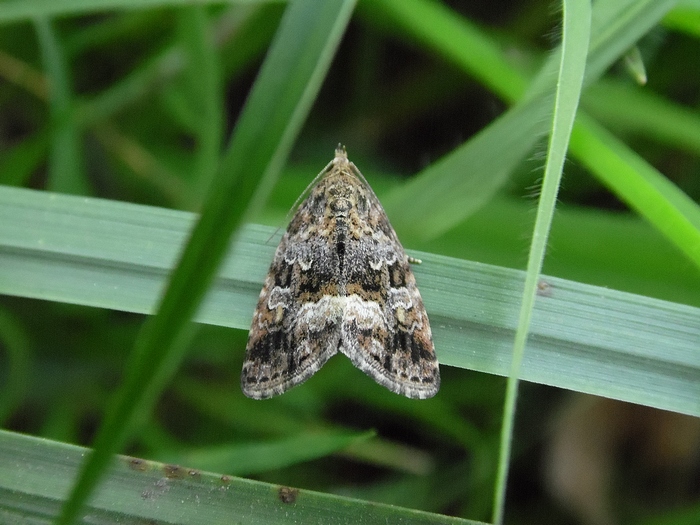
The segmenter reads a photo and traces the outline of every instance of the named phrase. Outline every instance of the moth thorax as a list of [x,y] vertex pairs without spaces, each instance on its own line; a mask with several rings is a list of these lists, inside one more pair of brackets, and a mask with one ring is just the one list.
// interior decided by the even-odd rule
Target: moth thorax
[[352,203],[350,199],[346,197],[337,197],[329,200],[329,207],[332,213],[337,216],[338,215],[347,216],[348,212],[352,207]]

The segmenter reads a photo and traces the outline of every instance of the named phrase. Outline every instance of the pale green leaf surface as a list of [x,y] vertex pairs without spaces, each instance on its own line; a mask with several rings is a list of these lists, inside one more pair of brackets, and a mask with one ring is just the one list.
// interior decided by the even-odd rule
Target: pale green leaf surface
[[[193,214],[120,202],[67,196],[16,188],[0,189],[0,293],[150,314],[194,218]],[[521,379],[700,416],[700,309],[546,276],[546,285],[536,304]],[[410,252],[424,261],[414,268],[430,317],[440,363],[502,375],[508,374],[524,272],[436,255]],[[270,261],[279,236],[272,238],[275,228],[250,225],[245,228],[196,317],[199,321],[247,330],[267,267],[260,261]]]
[[[467,524],[475,522],[397,507],[304,490],[285,490],[279,486],[127,457],[117,456],[109,469],[104,482],[88,504],[89,522],[97,525],[119,523],[123,525],[161,524],[205,525],[307,523],[357,524],[359,515],[368,523],[397,524]],[[88,449],[0,430],[0,522],[7,523],[49,524],[55,516]]]

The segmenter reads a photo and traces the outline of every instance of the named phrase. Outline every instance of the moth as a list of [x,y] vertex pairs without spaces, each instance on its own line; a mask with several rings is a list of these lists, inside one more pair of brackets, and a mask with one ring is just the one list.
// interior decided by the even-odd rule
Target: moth
[[440,384],[439,368],[428,318],[407,256],[377,197],[355,165],[349,161],[344,147],[338,145],[334,158],[317,177],[317,181],[294,215],[277,249],[259,297],[247,343],[241,378],[242,393],[251,398],[265,399],[282,393],[308,379],[334,355],[340,352],[349,358],[354,365],[389,390],[410,398],[425,399],[436,395]]

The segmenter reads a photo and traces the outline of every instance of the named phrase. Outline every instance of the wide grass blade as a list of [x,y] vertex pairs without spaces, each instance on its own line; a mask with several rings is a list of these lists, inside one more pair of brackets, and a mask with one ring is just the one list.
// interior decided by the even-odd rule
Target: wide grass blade
[[[111,463],[103,483],[88,504],[89,522],[102,525],[117,523],[124,525],[162,524],[183,525],[265,524],[312,523],[357,524],[359,515],[368,523],[395,524],[406,523],[431,525],[472,524],[476,522],[371,502],[237,478],[224,474],[214,474],[191,468],[117,455]],[[88,449],[48,440],[8,432],[0,430],[0,514],[3,523],[30,523],[40,525],[51,524]]]
[[[16,188],[0,188],[0,293],[142,313],[154,313],[164,282],[195,219],[190,213],[97,199],[86,199]],[[543,277],[520,379],[700,416],[700,355],[696,350],[700,334],[700,309],[609,289],[550,277]],[[428,310],[441,364],[508,376],[524,278],[520,271],[431,254],[410,252],[425,262],[414,269]],[[195,317],[197,321],[247,330],[265,274],[276,244],[271,238],[276,228],[251,225],[244,228],[222,266],[219,275]]]

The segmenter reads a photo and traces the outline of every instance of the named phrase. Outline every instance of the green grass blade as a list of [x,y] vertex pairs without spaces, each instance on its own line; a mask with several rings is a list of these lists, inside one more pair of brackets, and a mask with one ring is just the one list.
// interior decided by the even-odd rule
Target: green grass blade
[[241,443],[229,445],[221,445],[195,449],[189,449],[178,452],[165,452],[158,458],[170,463],[192,466],[201,470],[220,470],[233,475],[246,476],[292,465],[305,461],[320,458],[339,451],[359,442],[367,440],[376,434],[372,431],[360,433],[323,431],[313,434],[305,433],[275,441],[258,441],[251,443]]
[[700,116],[691,108],[682,106],[655,94],[649,90],[610,80],[602,80],[588,88],[582,102],[582,107],[600,123],[613,129],[643,135],[672,148],[681,148],[696,156],[700,156]]
[[[546,132],[551,116],[551,99],[558,60],[556,52],[544,65],[528,90],[528,96],[466,143],[426,169],[385,199],[384,205],[398,231],[428,238],[444,233],[470,215],[491,198],[504,185],[513,169],[530,153],[537,142]],[[586,72],[586,83],[592,83],[621,55],[649,30],[674,3],[670,0],[619,0],[596,3],[594,7],[591,43]],[[460,64],[471,64],[479,59],[479,55],[471,56],[471,48],[445,50],[444,45],[446,39],[443,9],[431,2],[414,0],[406,3],[391,2],[391,16],[400,20],[406,38],[415,39]],[[460,23],[456,14],[450,14],[456,20],[449,25],[451,40],[477,39],[477,29]],[[506,75],[483,75],[476,77],[486,85],[505,81]],[[406,7],[418,2],[425,13],[419,20],[412,16]],[[462,66],[468,72],[488,71],[488,63],[479,68],[474,65]],[[495,49],[484,34],[479,48]],[[495,93],[509,93],[509,86],[500,85]],[[571,153],[580,158],[572,142]],[[508,62],[500,59],[501,67]],[[453,56],[459,52],[459,60]]]
[[0,184],[19,186],[25,185],[30,178],[32,174],[45,159],[51,140],[51,134],[47,128],[39,131],[11,148],[5,150],[0,158]]
[[396,189],[384,198],[383,203],[397,231],[423,239],[430,238],[444,232],[483,206],[505,184],[513,170],[531,150],[546,131],[548,124],[543,118],[552,106],[544,96],[521,104],[516,105],[467,142],[430,166],[407,183]]
[[21,321],[4,308],[0,308],[0,343],[5,353],[0,370],[1,384],[3,385],[0,400],[0,426],[4,425],[7,418],[18,409],[18,405],[26,394],[30,383],[30,373],[32,352],[29,337]]
[[524,75],[514,69],[510,62],[504,58],[504,54],[500,46],[483,34],[482,30],[465,18],[458,16],[443,3],[420,0],[375,0],[360,4],[361,12],[365,12],[366,17],[375,19],[375,23],[386,25],[393,25],[393,32],[409,33],[411,38],[435,51],[481,81],[486,86],[507,101],[514,102],[521,97],[527,86],[527,80]]
[[[163,7],[185,6],[191,4],[191,0],[50,0],[6,0],[0,4],[0,23],[23,21],[39,15],[47,17],[86,14],[98,12],[104,12],[111,9],[141,9]],[[240,3],[256,3],[282,2],[286,0],[234,0]]]
[[[92,97],[83,99],[75,109],[76,117],[83,126],[89,126],[113,116],[121,110],[155,90],[160,85],[167,84],[187,67],[185,51],[179,46],[171,46],[153,55],[141,65],[100,93]],[[260,14],[261,8],[252,6],[244,10],[240,6],[236,9],[243,21],[242,35],[238,35],[225,44],[236,48],[236,52],[230,57],[222,55],[221,62],[225,63],[231,60],[238,60],[237,67],[249,63],[251,55],[254,55],[269,44],[270,37],[270,17],[261,16],[256,18],[254,14]],[[221,25],[227,23],[224,16],[223,22],[219,20],[207,31],[211,34],[223,34]],[[236,69],[235,65],[227,69]],[[246,52],[240,53],[242,47]],[[245,24],[252,18],[249,25]]]
[[[285,466],[290,463],[290,457],[295,461],[321,455],[316,450],[327,447],[330,440],[358,437],[350,428],[316,421],[310,428],[309,421],[298,418],[298,412],[291,410],[280,410],[278,406],[263,404],[244,398],[236,388],[223,389],[208,382],[181,378],[174,387],[180,400],[201,414],[228,427],[233,427],[245,433],[273,436],[306,436],[298,439],[303,443],[306,438],[319,439],[312,447],[302,446],[311,450],[303,456],[299,456],[295,446],[289,446],[285,453],[285,441],[276,442],[283,452],[274,454],[274,458],[266,459],[256,464],[254,473],[267,469]],[[432,456],[420,450],[378,436],[368,440],[359,438],[343,448],[343,456],[395,471],[427,476],[436,469]],[[450,435],[458,434],[457,439],[463,442],[466,432],[460,432],[466,427],[471,429],[458,414],[445,410],[436,410],[434,405],[418,419],[427,428]],[[369,405],[376,403],[376,396],[368,395],[362,383],[345,394]],[[337,382],[330,378],[327,391],[318,392],[323,399],[331,400],[338,391]],[[291,401],[291,405],[297,407],[308,417],[310,412],[308,403]],[[382,406],[381,409],[398,413],[403,409],[399,406]],[[198,466],[188,461],[177,461],[181,463]],[[473,445],[472,449],[479,448],[479,440]],[[240,475],[239,471],[230,471]]]
[[[404,523],[432,525],[468,525],[476,522],[392,506],[264,483],[118,455],[111,464],[103,484],[88,504],[89,523],[104,524],[141,525],[147,523],[167,523],[173,525],[228,525],[232,523],[272,525],[294,523],[329,523],[355,525],[360,516],[369,523]],[[0,430],[0,515],[4,523],[27,523],[46,525],[52,522],[88,449]]]
[[53,29],[51,21],[42,16],[35,19],[35,25],[42,53],[44,64],[48,74],[50,90],[49,96],[52,122],[52,141],[49,159],[49,175],[47,186],[50,190],[76,194],[89,194],[89,186],[82,167],[82,157],[80,132],[73,120],[69,118],[73,103],[73,99],[68,70],[58,38]]
[[205,9],[200,6],[191,6],[181,10],[179,14],[181,35],[183,33],[184,47],[188,55],[186,77],[188,92],[187,100],[197,137],[197,148],[194,171],[192,179],[199,195],[204,196],[217,167],[222,140],[224,107],[221,95],[222,91],[219,75],[220,65],[214,43],[209,32],[209,26]]
[[694,4],[694,5],[689,2],[679,2],[680,5],[669,12],[664,19],[664,26],[677,31],[681,31],[697,38],[700,37],[700,5]]
[[594,172],[623,200],[658,229],[670,240],[700,269],[700,207],[671,182],[615,137],[589,118],[579,114],[579,120],[572,136],[572,143],[581,154],[581,162]]
[[95,451],[88,457],[69,499],[65,505],[58,523],[66,525],[76,520],[81,507],[94,489],[111,457],[149,413],[160,392],[181,361],[191,332],[190,320],[205,293],[228,246],[229,238],[249,208],[259,206],[266,196],[316,94],[354,6],[354,1],[331,1],[319,6],[317,2],[299,0],[289,6],[234,132],[228,151],[222,161],[200,217],[173,273],[156,314],[147,321],[136,343],[124,382],[115,397],[95,440]]
[[[191,213],[96,199],[86,199],[16,188],[0,188],[0,293],[135,312],[152,313],[183,242],[195,219]],[[520,379],[700,416],[700,356],[696,350],[700,334],[700,309],[557,278],[545,277],[549,292],[537,300]],[[425,262],[414,269],[433,327],[435,343],[442,364],[507,376],[524,280],[523,272],[438,255],[410,252]],[[200,322],[247,329],[276,242],[269,240],[276,228],[250,225],[243,230],[195,318]]]
[[513,347],[513,354],[504,403],[504,415],[500,443],[500,458],[495,489],[493,520],[495,524],[503,523],[505,508],[506,490],[511,452],[519,378],[534,311],[535,300],[560,184],[570,136],[575,120],[583,83],[590,35],[591,7],[587,0],[563,0],[563,33],[560,62],[554,105],[552,126],[550,132],[546,164],[528,260],[518,322]]
[[592,14],[591,36],[589,57],[586,68],[586,84],[596,79],[631,48],[635,45],[639,39],[662,20],[666,13],[676,5],[677,0],[613,0],[608,2],[594,3]]

